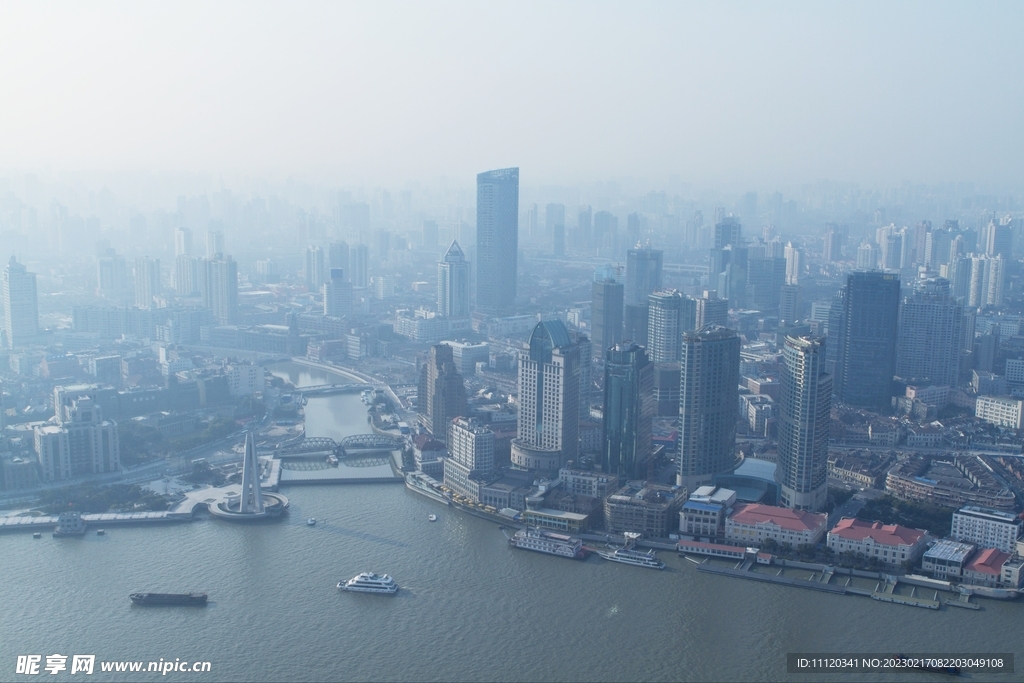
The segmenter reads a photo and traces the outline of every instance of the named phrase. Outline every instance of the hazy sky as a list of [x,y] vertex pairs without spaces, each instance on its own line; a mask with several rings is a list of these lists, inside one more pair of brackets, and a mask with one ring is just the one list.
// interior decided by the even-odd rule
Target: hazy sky
[[525,182],[567,182],[623,176],[760,186],[829,178],[869,183],[957,181],[1019,185],[1024,179],[1024,4],[1014,3],[761,3],[431,2],[292,3],[3,3],[0,11],[0,167],[10,169],[154,169],[329,176],[343,182],[391,182],[466,176],[491,168],[519,165]]

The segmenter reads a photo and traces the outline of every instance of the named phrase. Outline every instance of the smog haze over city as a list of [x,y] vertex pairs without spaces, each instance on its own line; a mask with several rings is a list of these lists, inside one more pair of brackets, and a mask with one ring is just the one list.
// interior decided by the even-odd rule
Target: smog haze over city
[[1014,681],[1024,578],[1024,119],[1024,12],[1020,3],[354,2],[8,3],[0,6],[0,567],[0,680],[61,679],[227,681],[707,681],[902,680],[965,673],[977,680]]

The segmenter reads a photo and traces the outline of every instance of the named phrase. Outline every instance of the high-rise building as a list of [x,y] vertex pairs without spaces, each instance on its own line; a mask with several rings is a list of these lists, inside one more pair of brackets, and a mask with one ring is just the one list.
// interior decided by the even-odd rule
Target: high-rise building
[[606,351],[623,338],[623,285],[611,279],[605,279],[593,282],[592,291],[592,307],[591,311],[593,354],[594,359],[603,359]]
[[841,336],[836,360],[835,393],[839,401],[855,406],[884,410],[890,405],[892,381],[894,376],[898,321],[900,282],[898,274],[870,271],[850,273],[843,297],[843,315]]
[[876,267],[877,257],[874,245],[864,242],[858,247],[856,255],[856,268],[859,270],[869,270]]
[[950,297],[950,282],[943,278],[929,278],[915,282],[913,293],[902,299],[899,315],[896,374],[903,379],[924,386],[928,385],[957,386],[962,343],[961,336],[961,326],[963,322],[963,306]]
[[460,318],[469,316],[470,272],[470,265],[457,241],[453,241],[442,259],[438,264],[438,287],[437,298],[438,314],[443,317],[453,317]]
[[76,477],[107,472],[118,472],[120,468],[118,432],[116,423],[102,419],[102,410],[91,397],[65,391],[63,387],[54,387],[56,423],[34,428],[34,439],[44,481],[64,480]]
[[695,329],[699,329],[711,325],[727,326],[728,322],[728,300],[719,298],[716,290],[705,290],[702,297],[696,300],[696,312]]
[[206,259],[222,258],[225,252],[224,245],[224,236],[222,231],[208,231],[206,234]]
[[746,299],[749,306],[767,315],[775,314],[779,309],[780,292],[786,281],[786,259],[778,257],[755,257],[749,259],[746,279],[747,293]]
[[318,246],[311,246],[306,249],[305,256],[305,272],[306,286],[311,292],[320,290],[322,285],[325,281],[325,273],[324,254],[322,249]]
[[30,272],[12,256],[3,275],[3,298],[5,318],[5,331],[8,348],[17,348],[31,342],[38,334],[38,301],[36,283],[36,274]]
[[602,444],[602,472],[614,474],[625,480],[647,478],[647,469],[652,453],[652,425],[655,409],[653,393],[653,376],[654,366],[643,348],[632,342],[622,342],[616,344],[607,351],[604,367],[603,433]]
[[783,352],[783,368],[778,415],[778,456],[776,479],[780,486],[781,504],[786,507],[817,512],[825,506],[827,498],[827,465],[832,386],[832,377],[825,372],[825,341],[823,337],[787,336]]
[[369,281],[369,250],[367,245],[361,244],[353,246],[349,253],[350,265],[350,279],[354,287],[359,288],[364,288],[368,287]]
[[740,340],[735,332],[719,325],[709,325],[683,335],[680,366],[679,443],[679,466],[677,484],[692,492],[697,487],[711,483],[713,475],[731,471],[735,465],[735,440],[739,406],[739,382]]
[[347,317],[353,314],[353,290],[351,282],[347,281],[344,276],[344,271],[340,268],[330,268],[330,278],[323,286],[323,310],[325,316],[338,317]]
[[237,296],[238,292],[237,269],[237,263],[228,256],[223,259],[201,260],[200,279],[200,288],[203,300],[203,306],[210,309],[221,326],[234,323],[237,317]]
[[780,289],[779,308],[779,320],[787,323],[795,323],[800,317],[800,286],[796,284],[786,284]]
[[525,470],[555,471],[577,457],[579,448],[580,359],[578,346],[573,343],[565,326],[560,320],[546,320],[538,323],[532,332],[528,347],[520,356],[518,371],[518,390],[519,408],[517,422],[517,437],[512,441],[511,458],[514,467]]
[[625,305],[637,305],[646,306],[648,295],[655,291],[662,289],[663,252],[647,247],[638,247],[627,251],[624,299]]
[[656,363],[674,362],[679,360],[683,333],[696,329],[696,302],[676,290],[663,290],[649,294],[648,318],[647,351],[651,360]]
[[439,237],[439,229],[437,221],[433,220],[424,220],[422,226],[422,247],[426,250],[432,250],[437,248]]
[[201,277],[200,272],[203,259],[186,255],[180,255],[175,258],[174,287],[179,296],[192,296],[199,293],[201,288]]
[[723,249],[728,245],[734,245],[739,246],[741,243],[741,225],[737,217],[731,216],[725,216],[718,222],[714,225],[714,242],[713,249]]
[[993,220],[988,227],[985,254],[990,257],[1001,256],[1005,258],[1011,258],[1013,254],[1013,226],[1009,224],[998,224]]
[[328,249],[328,256],[331,269],[342,269],[346,278],[350,281],[349,246],[345,241],[339,242],[330,242]]
[[175,230],[175,256],[192,256],[192,233],[190,229],[184,227],[180,227]]
[[550,237],[554,236],[556,227],[561,225],[564,230],[565,220],[565,205],[558,203],[550,203],[546,205],[545,216],[545,230]]
[[476,306],[482,312],[494,315],[511,313],[514,309],[517,285],[519,168],[508,168],[478,174],[477,179]]
[[154,297],[159,296],[161,292],[160,279],[160,260],[146,257],[138,257],[135,261],[134,281],[135,285],[135,305],[140,308],[150,308],[153,304]]
[[490,478],[495,468],[494,451],[494,434],[487,425],[475,418],[458,417],[449,424],[447,439],[449,457],[445,459],[443,477],[445,485],[457,494],[468,497],[472,500],[479,501],[480,486]]
[[97,295],[112,298],[122,298],[130,291],[127,265],[123,256],[119,255],[112,249],[107,249],[106,252],[97,257]]
[[793,242],[788,242],[784,250],[784,256],[786,263],[786,277],[785,275],[786,284],[798,284],[802,269],[803,254],[801,249],[793,245]]
[[846,237],[845,230],[840,228],[834,224],[830,223],[826,232],[823,245],[823,255],[825,260],[831,262],[837,262],[842,260],[842,248],[845,242]]
[[438,441],[446,442],[448,434],[448,425],[456,417],[467,414],[467,405],[464,381],[454,361],[451,346],[442,344],[431,347],[428,357],[422,368],[418,388],[417,403],[421,423]]

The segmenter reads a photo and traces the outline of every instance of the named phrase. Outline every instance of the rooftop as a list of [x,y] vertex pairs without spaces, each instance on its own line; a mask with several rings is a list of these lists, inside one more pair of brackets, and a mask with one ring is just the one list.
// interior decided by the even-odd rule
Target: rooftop
[[964,570],[993,575],[999,575],[1005,562],[1012,556],[995,548],[990,548],[983,550],[969,562],[965,565]]
[[784,529],[795,531],[814,531],[827,523],[827,515],[820,513],[815,513],[794,510],[787,508],[758,504],[741,504],[736,506],[735,511],[729,518],[736,523],[753,525],[766,524],[774,525]]
[[927,531],[896,525],[883,525],[880,521],[868,522],[857,519],[843,517],[829,533],[847,540],[862,541],[869,537],[876,543],[889,546],[914,545],[926,535]]
[[923,556],[929,559],[962,562],[972,554],[975,549],[974,545],[957,541],[947,540],[940,540],[933,545]]

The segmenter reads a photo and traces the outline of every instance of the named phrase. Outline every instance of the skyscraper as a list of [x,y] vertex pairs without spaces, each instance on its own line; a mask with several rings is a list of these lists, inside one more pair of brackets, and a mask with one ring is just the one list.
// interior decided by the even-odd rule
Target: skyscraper
[[690,491],[699,486],[711,483],[713,475],[730,471],[735,465],[735,441],[739,399],[738,395],[740,350],[740,340],[735,332],[719,325],[710,325],[685,334],[683,338],[680,366],[679,443],[679,469],[676,482]]
[[438,287],[437,298],[438,314],[443,317],[465,317],[469,315],[470,264],[465,258],[464,254],[457,241],[453,241],[442,259],[438,264]]
[[200,272],[202,259],[186,255],[180,255],[175,258],[174,283],[174,287],[179,296],[191,296],[199,293],[201,288],[201,279]]
[[623,328],[623,285],[610,279],[593,282],[592,291],[592,307],[591,312],[593,335],[593,358],[602,360],[608,349],[616,343],[622,340]]
[[627,251],[624,301],[625,305],[639,305],[646,306],[649,294],[662,288],[663,251],[645,247],[638,247]]
[[192,256],[192,233],[190,229],[184,227],[180,227],[175,230],[175,256]]
[[608,349],[605,360],[603,413],[602,472],[618,475],[621,480],[646,478],[648,463],[652,453],[652,423],[655,410],[653,392],[653,376],[654,366],[643,348],[633,342],[621,342]]
[[351,282],[347,281],[341,268],[330,268],[330,278],[323,286],[323,311],[325,316],[338,317],[347,317],[352,315],[353,309],[353,294]]
[[719,325],[725,327],[728,323],[728,300],[718,298],[717,291],[711,290],[704,290],[702,298],[696,300],[696,311],[695,330],[710,325]]
[[783,368],[778,417],[778,459],[775,480],[780,484],[782,505],[799,510],[820,511],[827,501],[827,464],[832,382],[825,370],[825,339],[821,337],[799,336],[787,336],[783,352]]
[[206,234],[206,258],[211,259],[223,257],[224,252],[224,236],[222,231],[208,231]]
[[580,359],[578,346],[572,342],[565,325],[559,320],[546,320],[538,323],[532,332],[528,347],[519,358],[518,387],[519,409],[517,423],[517,437],[512,441],[511,456],[512,463],[517,469],[555,471],[577,457],[579,448]]
[[447,439],[449,457],[445,458],[443,479],[446,486],[458,494],[466,496],[475,501],[479,501],[480,484],[489,478],[494,469],[494,434],[487,425],[475,418],[458,417],[449,424]]
[[949,281],[943,278],[928,278],[915,283],[913,293],[903,299],[900,307],[899,316],[896,374],[903,379],[924,385],[957,386],[958,374],[962,343],[961,328],[963,321],[963,306],[951,298]]
[[331,269],[342,269],[346,278],[351,281],[349,258],[349,246],[345,241],[339,242],[330,242],[328,249],[328,256]]
[[38,334],[38,303],[35,273],[31,273],[12,256],[3,275],[3,298],[5,317],[5,329],[8,348],[17,348],[31,342]]
[[306,249],[305,256],[305,276],[307,288],[312,292],[319,291],[322,285],[325,281],[325,273],[324,254],[322,249],[318,246],[311,246]]
[[353,246],[349,253],[350,265],[350,271],[349,278],[355,288],[366,288],[369,283],[369,250],[367,245],[361,244]]
[[785,283],[786,275],[786,258],[772,257],[753,257],[748,260],[747,285],[747,302],[749,306],[767,315],[775,314],[778,310],[780,301],[780,292]]
[[237,263],[228,256],[222,259],[207,260],[202,258],[200,271],[201,291],[204,307],[209,308],[220,325],[225,325],[234,323],[237,317],[237,295],[238,291],[237,272]]
[[696,302],[676,290],[660,290],[649,295],[647,349],[651,361],[658,363],[674,362],[679,360],[683,333],[695,329],[696,315]]
[[511,313],[514,309],[517,281],[519,168],[508,168],[477,174],[477,259],[476,306],[482,312],[495,315]]
[[147,257],[138,257],[135,261],[134,281],[135,285],[135,305],[140,308],[150,308],[153,304],[153,299],[161,293],[160,278],[160,263],[158,259],[151,259]]
[[446,442],[448,435],[448,425],[455,417],[466,414],[467,406],[464,382],[455,363],[451,346],[442,344],[430,347],[429,355],[421,370],[417,397],[418,411],[421,423],[438,441]]
[[843,299],[842,336],[839,341],[834,392],[840,401],[855,406],[884,410],[890,405],[892,381],[895,373],[895,364],[900,286],[899,275],[875,271],[851,273],[848,277]]

